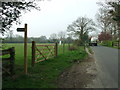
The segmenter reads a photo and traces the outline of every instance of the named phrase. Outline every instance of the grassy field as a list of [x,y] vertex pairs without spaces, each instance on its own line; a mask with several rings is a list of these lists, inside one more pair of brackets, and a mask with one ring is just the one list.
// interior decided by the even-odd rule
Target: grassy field
[[63,50],[62,46],[59,46],[58,51],[58,56],[54,58],[52,58],[42,62],[36,63],[34,67],[31,67],[31,45],[29,42],[28,47],[28,65],[28,75],[24,75],[23,73],[24,69],[23,53],[24,54],[23,48],[23,44],[19,44],[15,43],[17,44],[6,44],[6,47],[15,47],[15,54],[16,52],[15,59],[15,79],[13,79],[10,77],[4,77],[3,80],[2,87],[5,88],[57,88],[57,84],[56,81],[61,72],[62,72],[67,68],[74,64],[75,63],[74,61],[80,60],[82,61],[86,56],[87,58],[87,54],[84,50],[83,47],[77,47],[77,50],[71,51],[68,50],[68,45],[65,45],[65,50],[63,54]]

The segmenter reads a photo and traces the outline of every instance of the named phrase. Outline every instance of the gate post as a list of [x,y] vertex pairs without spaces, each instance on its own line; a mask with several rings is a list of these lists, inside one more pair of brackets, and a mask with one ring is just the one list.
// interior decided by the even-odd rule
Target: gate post
[[56,41],[55,46],[55,58],[58,54],[58,43]]
[[31,62],[32,68],[34,66],[35,62],[35,41],[32,41],[32,64]]

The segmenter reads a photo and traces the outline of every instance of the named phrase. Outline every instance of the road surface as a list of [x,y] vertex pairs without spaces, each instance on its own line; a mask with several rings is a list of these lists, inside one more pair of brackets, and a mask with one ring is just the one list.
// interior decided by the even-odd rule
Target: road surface
[[[102,46],[94,46],[92,47],[91,47],[94,53],[94,56],[96,60],[96,62],[99,68],[98,76],[100,80],[99,80],[102,84],[103,87],[101,88],[118,88],[118,49],[111,48]],[[101,87],[100,85],[99,87]]]

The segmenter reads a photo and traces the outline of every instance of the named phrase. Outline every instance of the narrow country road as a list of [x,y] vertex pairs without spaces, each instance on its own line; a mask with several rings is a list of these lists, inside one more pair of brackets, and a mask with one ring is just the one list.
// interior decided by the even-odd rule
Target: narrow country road
[[96,63],[99,68],[98,76],[99,80],[102,84],[103,88],[118,88],[118,49],[108,48],[110,47],[98,46],[95,46],[91,47],[94,53],[94,56],[96,60]]

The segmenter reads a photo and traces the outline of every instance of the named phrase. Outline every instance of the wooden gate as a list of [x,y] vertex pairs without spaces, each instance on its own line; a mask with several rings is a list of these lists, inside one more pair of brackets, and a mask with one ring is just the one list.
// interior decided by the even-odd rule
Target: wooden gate
[[54,44],[50,44],[46,45],[48,44],[43,45],[39,44],[39,45],[34,42],[36,41],[32,41],[32,66],[34,66],[34,64],[48,59],[51,58],[58,56],[57,55],[57,49],[58,51],[57,47],[58,49],[57,43]]

